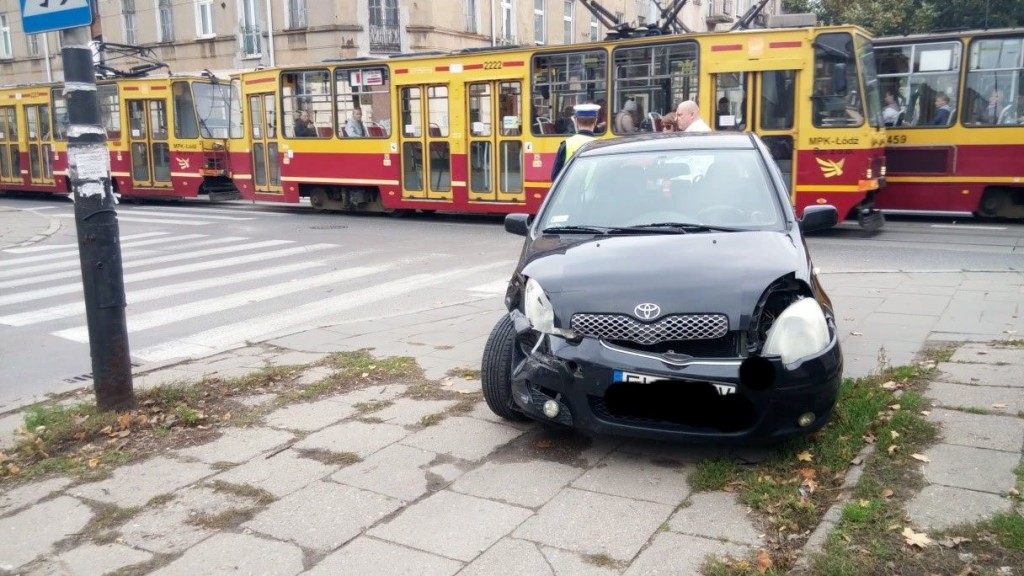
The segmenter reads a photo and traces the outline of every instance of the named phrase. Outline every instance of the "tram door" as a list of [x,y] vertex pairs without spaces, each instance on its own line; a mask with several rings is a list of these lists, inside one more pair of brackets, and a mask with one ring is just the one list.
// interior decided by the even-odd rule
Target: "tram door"
[[795,144],[797,140],[797,102],[798,70],[770,70],[755,72],[730,72],[714,74],[714,111],[711,115],[714,129],[718,131],[751,131],[757,133],[767,146],[783,175],[792,197],[796,170]]
[[15,106],[0,106],[0,183],[22,183],[20,156],[16,111]]
[[252,143],[253,179],[255,192],[263,194],[282,194],[278,141],[277,121],[275,107],[275,98],[273,93],[252,94],[248,98]]
[[522,84],[518,81],[491,81],[466,84],[469,153],[467,158],[469,179],[468,184],[468,197],[470,201],[525,202],[523,183],[522,103]]
[[53,157],[53,139],[49,109],[49,105],[26,105],[24,110],[28,144],[30,183],[37,185],[50,185],[54,184],[52,161]]
[[129,130],[129,147],[131,159],[131,175],[134,188],[171,188],[171,173],[168,137],[168,125],[167,102],[162,99],[128,100]]
[[435,200],[451,200],[451,172],[450,127],[449,89],[447,85],[401,86],[401,104],[402,126],[401,138],[402,190],[402,199]]

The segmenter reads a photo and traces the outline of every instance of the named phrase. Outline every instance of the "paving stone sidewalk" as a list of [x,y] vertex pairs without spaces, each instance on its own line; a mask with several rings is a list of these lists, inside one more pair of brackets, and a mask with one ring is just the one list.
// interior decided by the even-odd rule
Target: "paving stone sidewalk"
[[8,248],[35,243],[51,236],[61,228],[59,220],[34,211],[17,209],[0,205],[0,249]]

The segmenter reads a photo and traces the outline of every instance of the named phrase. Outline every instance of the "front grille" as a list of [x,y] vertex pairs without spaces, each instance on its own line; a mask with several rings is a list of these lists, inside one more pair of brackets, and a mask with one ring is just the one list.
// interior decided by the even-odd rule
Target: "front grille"
[[582,313],[572,315],[571,326],[577,334],[613,341],[623,341],[649,346],[666,341],[701,340],[722,338],[728,334],[728,317],[722,314],[667,315],[653,322],[642,322],[626,314],[592,314]]
[[627,341],[607,340],[610,344],[628,349],[658,354],[672,353],[686,355],[698,358],[735,358],[741,355],[738,345],[738,332],[733,331],[720,338],[701,340],[665,340],[648,346]]

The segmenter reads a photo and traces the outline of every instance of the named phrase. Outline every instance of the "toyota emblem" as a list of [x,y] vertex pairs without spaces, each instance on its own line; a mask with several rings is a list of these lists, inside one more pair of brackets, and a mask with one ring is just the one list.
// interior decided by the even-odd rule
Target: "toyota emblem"
[[637,318],[644,320],[650,320],[658,317],[661,313],[660,307],[658,305],[651,303],[643,303],[638,305],[634,309],[634,313]]

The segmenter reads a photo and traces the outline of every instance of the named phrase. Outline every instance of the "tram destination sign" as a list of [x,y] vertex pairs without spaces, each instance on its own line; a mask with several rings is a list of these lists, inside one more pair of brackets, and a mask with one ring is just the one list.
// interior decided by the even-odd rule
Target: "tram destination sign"
[[93,20],[93,15],[89,0],[20,0],[23,28],[24,34],[34,34],[90,25]]

